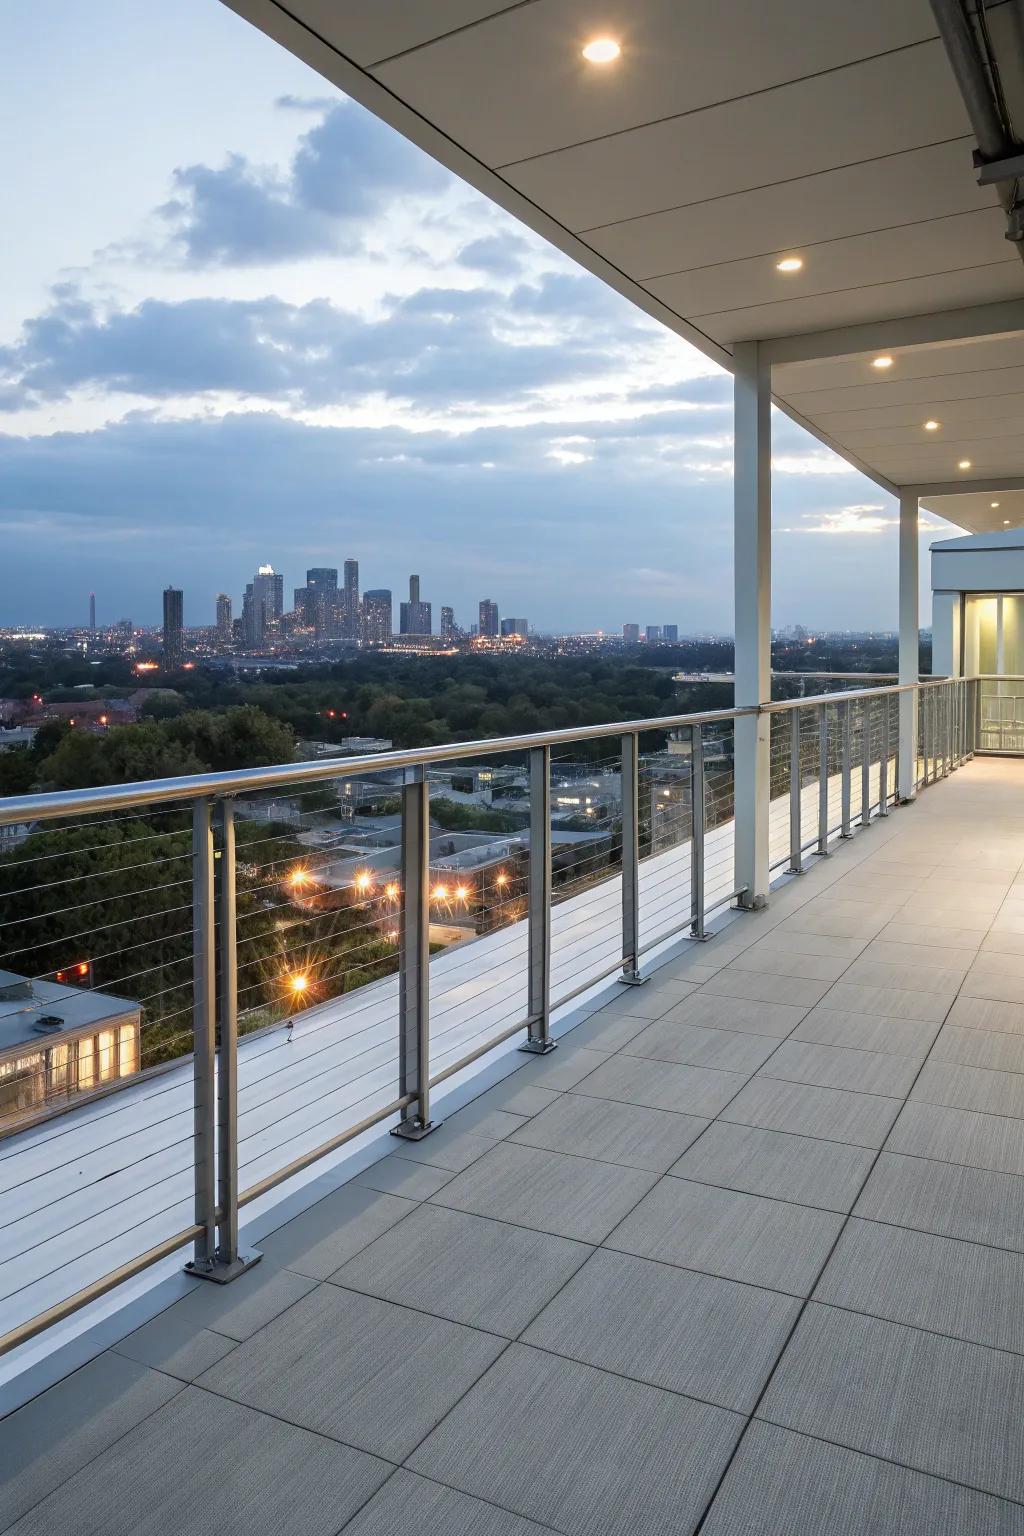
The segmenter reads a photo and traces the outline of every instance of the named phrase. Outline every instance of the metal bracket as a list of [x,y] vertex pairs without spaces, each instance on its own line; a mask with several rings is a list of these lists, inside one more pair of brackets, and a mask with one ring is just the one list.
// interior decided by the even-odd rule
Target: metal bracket
[[259,1250],[251,1250],[246,1253],[240,1253],[232,1260],[225,1260],[216,1254],[213,1259],[198,1261],[194,1260],[185,1265],[185,1272],[192,1276],[219,1284],[227,1284],[260,1262],[263,1256]]
[[519,1051],[527,1054],[546,1055],[557,1049],[558,1042],[550,1037],[545,1039],[527,1040],[518,1047]]
[[618,980],[621,984],[634,987],[644,985],[650,978],[642,975],[636,970],[630,972],[624,972],[618,976]]
[[420,1141],[440,1127],[443,1122],[430,1120],[425,1123],[414,1119],[404,1120],[390,1130],[389,1134],[403,1140]]

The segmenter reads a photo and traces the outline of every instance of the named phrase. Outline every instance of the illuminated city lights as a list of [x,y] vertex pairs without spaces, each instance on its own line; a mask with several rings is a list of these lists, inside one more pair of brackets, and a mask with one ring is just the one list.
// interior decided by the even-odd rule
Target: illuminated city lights
[[365,892],[371,889],[373,884],[372,875],[367,871],[360,871],[355,878],[355,886],[360,891]]
[[496,884],[500,887],[504,887],[508,882],[508,875],[503,872],[496,875]]
[[299,996],[305,993],[309,986],[309,979],[304,973],[295,973],[288,977],[287,984],[294,995]]
[[394,901],[398,899],[399,895],[399,885],[395,882],[389,882],[384,889],[385,898],[390,901]]
[[444,884],[439,884],[434,889],[432,893],[433,899],[437,901],[443,901],[447,899],[448,895],[448,889]]
[[469,892],[466,886],[461,885],[456,887],[454,894],[456,899],[463,902],[467,899]]

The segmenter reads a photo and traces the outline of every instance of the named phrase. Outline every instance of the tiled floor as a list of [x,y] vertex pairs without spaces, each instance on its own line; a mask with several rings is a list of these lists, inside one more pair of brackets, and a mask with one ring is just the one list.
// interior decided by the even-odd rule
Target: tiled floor
[[771,904],[631,989],[418,1144],[405,1145],[264,1241],[264,1262],[230,1288],[202,1287],[0,1424],[0,1528],[49,1536],[214,1529],[227,1536],[384,1536],[418,1526],[442,1536],[688,1536],[1024,1535],[1024,763],[981,759],[854,839],[775,894]]

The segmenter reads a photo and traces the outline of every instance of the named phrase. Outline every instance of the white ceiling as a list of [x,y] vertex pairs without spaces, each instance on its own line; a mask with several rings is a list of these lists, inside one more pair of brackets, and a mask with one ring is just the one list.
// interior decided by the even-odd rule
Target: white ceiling
[[[1024,262],[1006,238],[995,190],[978,188],[972,164],[973,135],[926,0],[571,0],[225,0],[233,7],[461,175],[719,361],[738,340],[775,338],[1024,298]],[[1014,477],[1024,472],[1024,331],[997,339],[891,351],[895,366],[880,376],[865,356],[776,367],[775,396],[842,452],[889,485]],[[594,36],[614,36],[623,52],[612,66],[588,65],[580,50]],[[962,526],[986,527],[987,494],[960,503]],[[775,262],[796,251],[805,262],[798,274],[780,275]],[[1024,521],[1024,498],[1015,492],[1013,519]],[[939,420],[939,432],[924,432],[925,419]]]

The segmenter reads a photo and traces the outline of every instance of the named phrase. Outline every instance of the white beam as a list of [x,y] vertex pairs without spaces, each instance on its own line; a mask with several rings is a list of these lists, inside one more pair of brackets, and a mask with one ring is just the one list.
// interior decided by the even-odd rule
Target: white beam
[[[734,348],[734,447],[735,702],[738,707],[769,702],[771,695],[771,416],[770,367],[758,343],[743,343]],[[758,907],[765,905],[769,880],[769,715],[740,717],[735,724],[734,776],[736,888],[746,887],[740,905]]]
[[932,591],[932,657],[931,672],[933,676],[947,677],[960,675],[960,623],[961,593],[949,591]]
[[991,304],[859,324],[827,330],[767,340],[760,343],[770,364],[791,364],[910,347],[918,348],[1024,332],[1024,300],[1007,300]]
[[[919,679],[919,506],[917,493],[904,491],[900,498],[899,543],[899,684],[916,683]],[[900,799],[905,802],[916,797],[917,750],[917,691],[899,694],[899,744],[897,785]]]
[[987,479],[981,479],[916,483],[904,486],[900,489],[921,498],[964,496],[979,494],[998,494],[1024,490],[1024,476],[1004,476]]

